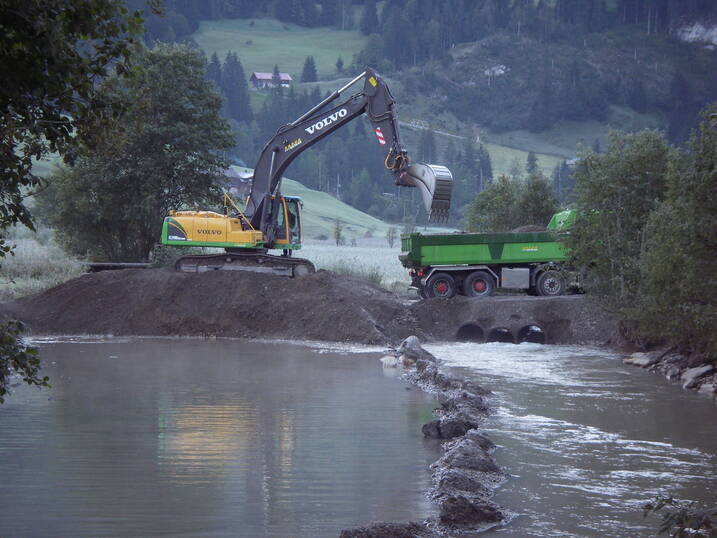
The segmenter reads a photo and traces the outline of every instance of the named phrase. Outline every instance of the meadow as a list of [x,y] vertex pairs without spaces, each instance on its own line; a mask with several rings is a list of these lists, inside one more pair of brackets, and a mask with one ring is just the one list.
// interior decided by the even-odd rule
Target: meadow
[[52,230],[43,226],[39,226],[36,233],[24,228],[15,228],[10,230],[8,243],[15,246],[14,255],[9,255],[0,259],[0,301],[6,301],[27,295],[37,293],[83,274],[86,266],[79,260],[67,255],[60,246],[54,241]]
[[340,31],[325,27],[315,28],[307,28],[292,24],[283,23],[275,19],[258,18],[249,20],[240,19],[209,21],[202,21],[198,30],[191,36],[209,57],[215,51],[222,61],[229,51],[236,52],[243,65],[247,78],[255,71],[270,72],[276,64],[282,72],[287,72],[299,83],[306,56],[313,56],[316,64],[317,72],[320,78],[337,77],[335,63],[340,56],[346,65],[350,64],[354,54],[358,53],[365,45],[367,38],[358,31]]

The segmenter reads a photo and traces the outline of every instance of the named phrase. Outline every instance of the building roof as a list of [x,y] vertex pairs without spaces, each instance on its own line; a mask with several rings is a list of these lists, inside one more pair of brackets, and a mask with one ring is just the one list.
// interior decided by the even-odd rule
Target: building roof
[[[271,81],[273,78],[273,73],[267,72],[253,72],[251,77],[260,80],[264,80]],[[292,77],[287,73],[279,73],[280,81],[293,81]]]

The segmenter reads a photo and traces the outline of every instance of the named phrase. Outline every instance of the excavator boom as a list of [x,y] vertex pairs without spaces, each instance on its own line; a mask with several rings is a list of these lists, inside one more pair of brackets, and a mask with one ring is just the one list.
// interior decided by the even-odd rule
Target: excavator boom
[[[395,100],[385,82],[374,70],[367,67],[365,71],[292,122],[281,127],[263,148],[253,172],[250,192],[243,210],[225,206],[224,215],[212,212],[192,211],[171,212],[165,220],[162,233],[162,243],[170,245],[224,247],[227,254],[186,256],[177,261],[176,270],[192,272],[225,269],[238,269],[296,276],[315,270],[310,261],[290,257],[291,251],[301,247],[301,200],[281,196],[280,189],[282,176],[293,160],[304,151],[357,117],[365,114],[371,122],[379,144],[386,147],[384,163],[398,186],[415,188],[419,191],[431,221],[445,221],[448,217],[452,188],[452,176],[447,167],[423,163],[411,164],[407,151],[401,144]],[[363,79],[362,90],[335,104],[350,88]],[[283,257],[266,254],[268,249],[283,249]]]

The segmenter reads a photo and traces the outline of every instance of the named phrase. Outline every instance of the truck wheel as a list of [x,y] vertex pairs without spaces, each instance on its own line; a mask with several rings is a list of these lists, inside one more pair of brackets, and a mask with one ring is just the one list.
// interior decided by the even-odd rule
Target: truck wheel
[[465,295],[471,297],[483,297],[490,296],[493,294],[495,287],[495,281],[491,274],[484,271],[475,271],[466,278],[463,285]]
[[426,294],[430,297],[452,298],[456,292],[456,285],[452,276],[446,273],[435,273],[429,280],[426,287]]
[[538,278],[536,284],[536,290],[539,295],[544,296],[558,296],[564,294],[566,285],[563,276],[557,271],[550,270],[542,273]]

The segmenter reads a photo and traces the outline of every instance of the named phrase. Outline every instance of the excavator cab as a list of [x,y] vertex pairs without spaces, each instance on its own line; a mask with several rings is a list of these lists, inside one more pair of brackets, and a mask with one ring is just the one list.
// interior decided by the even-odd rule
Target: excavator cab
[[280,248],[286,250],[295,250],[301,247],[302,234],[301,233],[301,199],[298,197],[286,196],[282,196],[277,217],[276,232],[276,237],[274,243],[274,248]]

